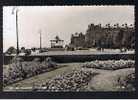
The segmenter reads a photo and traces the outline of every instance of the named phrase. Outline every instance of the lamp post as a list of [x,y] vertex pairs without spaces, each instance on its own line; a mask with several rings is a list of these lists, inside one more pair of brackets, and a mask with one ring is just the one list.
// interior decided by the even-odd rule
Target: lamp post
[[41,33],[41,29],[40,32],[40,51],[42,47],[42,40]]
[[15,10],[16,16],[16,36],[17,42],[16,47],[17,45],[17,50],[16,55],[20,54],[19,53],[19,42],[18,29],[18,11],[19,11],[15,6],[12,11],[12,13],[13,15]]

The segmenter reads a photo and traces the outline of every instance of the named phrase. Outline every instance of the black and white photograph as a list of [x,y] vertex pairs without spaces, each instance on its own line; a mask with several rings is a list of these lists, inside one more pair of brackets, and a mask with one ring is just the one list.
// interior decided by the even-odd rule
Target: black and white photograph
[[135,74],[135,5],[97,5],[69,6],[63,5],[65,6],[3,6],[3,91],[8,92],[65,92],[83,92],[114,91],[118,92],[121,91],[126,92],[131,91],[136,91]]

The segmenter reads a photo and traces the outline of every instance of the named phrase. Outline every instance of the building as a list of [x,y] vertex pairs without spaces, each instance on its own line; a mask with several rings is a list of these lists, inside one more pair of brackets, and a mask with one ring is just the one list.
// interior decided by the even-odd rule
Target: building
[[135,35],[135,30],[132,24],[129,26],[126,24],[122,24],[122,26],[118,26],[120,25],[118,23],[111,26],[109,23],[104,26],[101,26],[101,24],[97,25],[92,24],[88,25],[88,27],[86,31],[86,34],[78,33],[72,34],[71,39],[70,46],[76,48],[81,48],[79,47],[84,48],[121,48],[123,47],[128,48],[128,49],[133,47],[133,49],[135,44],[134,41],[135,43],[135,38],[134,33]]
[[69,44],[76,48],[83,48],[85,44],[85,35],[81,33],[74,33],[76,34],[72,34],[71,39],[71,43]]
[[131,44],[135,44],[133,43],[132,43],[134,39],[132,38],[136,37],[134,35],[134,28],[132,24],[129,26],[126,24],[122,25],[124,26],[119,26],[118,22],[117,24],[113,25],[115,26],[110,26],[110,24],[106,24],[106,26],[105,27],[101,27],[101,25],[97,25],[91,24],[89,25],[85,35],[85,39],[86,45],[88,48],[97,47],[112,48],[119,48],[123,46],[125,47],[129,47],[130,49]]
[[57,36],[54,38],[56,39],[50,40],[51,44],[51,48],[63,48],[64,42],[64,40],[62,40]]

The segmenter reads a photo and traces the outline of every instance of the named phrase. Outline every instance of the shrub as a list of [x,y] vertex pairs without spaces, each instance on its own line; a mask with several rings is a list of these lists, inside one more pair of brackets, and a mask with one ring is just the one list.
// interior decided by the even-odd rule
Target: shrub
[[106,61],[92,61],[84,64],[82,67],[87,68],[95,68],[109,70],[115,70],[125,68],[130,68],[135,66],[135,62],[132,60],[117,60],[119,61],[113,60],[110,60]]
[[35,58],[33,61],[29,62],[22,61],[24,60],[19,57],[14,57],[11,64],[8,66],[10,67],[4,68],[3,75],[3,79],[4,85],[10,84],[19,81],[17,80],[22,80],[32,76],[37,75],[44,72],[52,70],[56,68],[57,64],[51,60],[47,60],[47,59],[41,63],[39,58]]

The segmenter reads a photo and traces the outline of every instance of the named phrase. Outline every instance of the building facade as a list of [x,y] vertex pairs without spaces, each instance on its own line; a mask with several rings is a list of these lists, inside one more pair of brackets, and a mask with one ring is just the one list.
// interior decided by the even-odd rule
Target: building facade
[[51,48],[63,48],[63,46],[64,40],[62,40],[57,36],[54,38],[56,39],[50,40],[51,44]]
[[134,29],[135,30],[132,24],[129,27],[126,23],[121,25],[120,27],[118,23],[112,26],[109,25],[111,24],[107,24],[103,27],[102,28],[101,24],[97,25],[92,24],[88,25],[88,27],[86,31],[86,34],[78,33],[72,34],[71,39],[71,43],[69,43],[75,47],[75,48],[79,47],[88,48],[98,47],[109,48],[119,48],[123,47],[130,48],[134,48],[135,40],[135,33]]
[[76,34],[72,34],[71,39],[71,43],[69,44],[76,48],[80,48],[84,47],[85,43],[85,35],[81,33],[74,33]]

